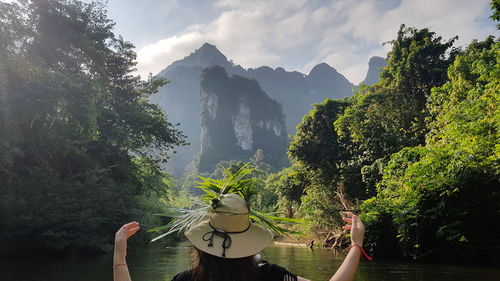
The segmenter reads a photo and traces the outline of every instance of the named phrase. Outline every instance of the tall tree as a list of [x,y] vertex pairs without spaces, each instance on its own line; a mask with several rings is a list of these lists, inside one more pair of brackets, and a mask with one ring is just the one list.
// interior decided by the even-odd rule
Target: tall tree
[[133,196],[155,189],[162,189],[159,163],[166,160],[165,153],[177,145],[183,145],[183,135],[170,124],[158,106],[149,103],[148,99],[165,81],[151,79],[144,81],[132,74],[135,69],[136,59],[132,44],[116,37],[112,31],[114,23],[106,17],[105,4],[97,1],[88,3],[74,0],[44,0],[30,1],[22,0],[11,3],[0,3],[0,128],[0,179],[3,197],[0,201],[0,215],[5,227],[0,231],[1,245],[8,251],[96,251],[106,245],[109,235],[118,224],[132,215],[137,207]]
[[500,186],[498,175],[500,159],[498,153],[500,114],[498,109],[500,85],[500,43],[489,36],[484,42],[471,42],[464,54],[458,56],[448,72],[449,81],[442,86],[434,89],[429,99],[429,109],[433,117],[429,125],[430,131],[427,137],[426,145],[406,148],[392,155],[378,189],[378,195],[363,204],[363,209],[369,214],[365,217],[370,230],[368,244],[375,248],[381,245],[380,240],[386,239],[387,235],[384,230],[396,232],[398,239],[394,248],[402,249],[403,253],[416,258],[429,257],[434,258],[445,251],[456,256],[471,257],[481,255],[498,257],[495,250],[499,245],[499,232],[495,229],[489,229],[491,222],[499,220],[500,208],[499,200]]
[[447,70],[459,50],[451,48],[456,37],[446,41],[428,29],[413,29],[402,25],[395,40],[389,42],[393,47],[387,57],[388,65],[382,69],[381,78],[377,84],[370,86],[362,86],[353,97],[342,101],[327,100],[323,103],[315,105],[313,110],[306,116],[297,128],[297,133],[290,145],[289,154],[295,165],[304,175],[295,179],[304,181],[296,186],[302,187],[301,210],[305,211],[310,210],[309,216],[319,215],[315,210],[321,210],[321,219],[315,219],[316,223],[324,225],[335,223],[336,208],[352,208],[357,200],[364,200],[377,194],[376,186],[382,179],[383,169],[391,155],[406,147],[424,144],[428,129],[426,125],[431,116],[426,106],[432,87],[443,85],[447,81],[446,74]]
[[348,165],[351,171],[359,171],[350,173],[359,177],[353,177],[351,182],[367,185],[367,195],[374,195],[374,183],[380,179],[380,162],[386,162],[389,156],[405,147],[423,144],[427,133],[426,120],[429,115],[426,106],[432,87],[443,85],[446,81],[446,72],[459,50],[451,48],[456,38],[445,41],[439,36],[427,29],[419,30],[402,25],[395,40],[389,42],[393,47],[387,57],[388,65],[382,69],[380,81],[375,85],[367,87],[362,87],[352,100],[352,105],[334,122],[342,142],[352,143],[350,152],[352,161]]

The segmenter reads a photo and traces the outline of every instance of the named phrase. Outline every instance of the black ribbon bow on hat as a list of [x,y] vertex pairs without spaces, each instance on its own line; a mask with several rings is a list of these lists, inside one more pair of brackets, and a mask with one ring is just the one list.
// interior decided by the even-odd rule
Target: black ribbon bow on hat
[[224,239],[222,243],[223,252],[221,256],[225,258],[225,254],[226,250],[227,249],[231,246],[232,242],[232,237],[228,234],[237,234],[245,232],[249,229],[251,224],[249,224],[249,225],[245,230],[236,232],[229,232],[215,228],[209,223],[210,227],[214,230],[205,233],[201,238],[205,241],[209,241],[208,246],[211,247],[213,246],[213,239],[215,235],[216,235]]

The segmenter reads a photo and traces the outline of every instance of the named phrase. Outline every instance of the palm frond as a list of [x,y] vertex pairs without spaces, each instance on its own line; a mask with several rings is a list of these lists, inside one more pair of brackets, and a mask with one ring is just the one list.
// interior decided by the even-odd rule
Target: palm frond
[[252,210],[250,210],[250,219],[256,223],[260,225],[266,229],[270,230],[276,234],[284,235],[287,236],[291,234],[298,235],[304,235],[303,233],[285,228],[280,226],[280,223],[288,225],[294,225],[302,223],[302,221],[297,219],[290,218],[286,218],[278,217],[264,213]]
[[173,233],[180,233],[188,231],[193,227],[205,220],[209,212],[210,206],[203,206],[193,209],[177,209],[177,215],[173,216],[172,215],[173,219],[166,225],[155,228],[149,230],[149,232],[156,232],[166,230],[168,231],[152,239],[151,242],[154,242],[164,237]]
[[[172,217],[172,220],[166,225],[154,228],[148,231],[152,232],[167,231],[150,241],[152,242],[156,241],[170,234],[184,232],[189,230],[204,220],[210,211],[218,207],[220,195],[234,193],[238,194],[249,203],[253,194],[255,194],[255,187],[257,180],[249,177],[250,173],[255,169],[248,167],[250,163],[243,165],[236,173],[232,173],[227,167],[223,171],[226,178],[222,180],[212,179],[199,176],[200,180],[196,186],[204,192],[203,196],[195,202],[193,209],[173,209],[175,214],[165,214],[165,216]],[[291,234],[298,235],[303,235],[302,233],[282,227],[282,225],[294,225],[302,222],[301,220],[279,217],[272,213],[266,213],[250,210],[250,219],[255,223],[260,225],[269,231],[278,234],[287,235]]]

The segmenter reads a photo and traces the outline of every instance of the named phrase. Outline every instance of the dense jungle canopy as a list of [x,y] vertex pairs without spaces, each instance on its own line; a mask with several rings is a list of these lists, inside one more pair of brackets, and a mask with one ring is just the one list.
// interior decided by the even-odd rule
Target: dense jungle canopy
[[132,44],[116,37],[112,32],[113,22],[107,18],[103,4],[96,2],[88,4],[77,1],[20,1],[12,4],[0,2],[0,180],[1,184],[0,217],[3,227],[0,233],[0,246],[6,253],[92,251],[100,250],[112,241],[112,233],[126,219],[139,218],[138,211],[143,212],[139,198],[152,193],[164,193],[163,175],[159,167],[161,161],[166,159],[164,153],[183,143],[183,135],[169,123],[159,108],[148,101],[148,96],[155,92],[165,81],[151,79],[145,82],[133,75],[136,59]]
[[[340,232],[341,221],[339,211],[350,209],[358,211],[367,226],[366,248],[376,257],[445,260],[451,258],[499,257],[500,229],[494,224],[500,221],[500,41],[493,36],[471,42],[466,48],[454,47],[456,38],[443,38],[429,29],[402,26],[393,40],[378,82],[372,86],[360,85],[352,97],[315,104],[313,110],[303,118],[290,142],[288,153],[290,166],[280,171],[265,162],[265,155],[259,150],[248,160],[254,169],[248,176],[256,179],[252,208],[301,219],[306,222],[295,230],[311,234],[310,238],[325,238],[325,233]],[[96,252],[107,250],[119,225],[129,220],[140,220],[148,229],[163,224],[168,219],[153,215],[167,212],[169,207],[188,207],[199,174],[187,174],[181,179],[174,180],[162,170],[162,165],[176,146],[185,145],[184,136],[149,97],[168,81],[150,77],[146,82],[135,75],[136,57],[133,44],[113,34],[113,21],[108,18],[102,1],[86,3],[74,0],[21,1],[0,4],[0,222],[0,246],[3,254]],[[217,179],[227,178],[243,166],[243,162],[223,161],[212,171],[201,175]],[[499,21],[500,1],[494,0],[491,4],[493,12],[492,19]]]

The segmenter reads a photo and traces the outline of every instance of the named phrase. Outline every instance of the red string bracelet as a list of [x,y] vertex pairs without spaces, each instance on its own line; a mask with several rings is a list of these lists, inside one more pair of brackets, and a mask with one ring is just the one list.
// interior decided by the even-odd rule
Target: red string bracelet
[[354,247],[358,247],[363,255],[364,255],[367,260],[371,261],[373,258],[367,255],[367,254],[363,248],[362,246],[361,248],[361,246],[357,244],[354,244],[350,246],[349,249],[349,250]]
[[122,266],[127,266],[127,264],[115,264],[117,265],[113,265],[113,269],[114,268]]

